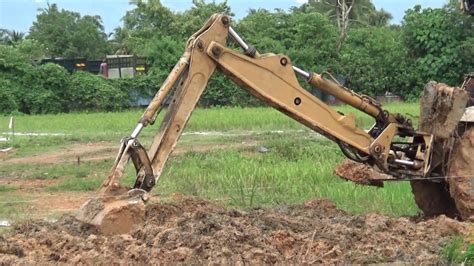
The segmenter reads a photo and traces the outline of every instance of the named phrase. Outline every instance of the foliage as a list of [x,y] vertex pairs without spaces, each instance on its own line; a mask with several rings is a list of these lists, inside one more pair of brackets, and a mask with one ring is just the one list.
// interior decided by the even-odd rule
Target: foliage
[[29,62],[39,61],[39,60],[43,59],[46,55],[46,49],[43,44],[33,39],[26,39],[16,45],[16,50]]
[[25,33],[12,30],[11,31],[7,29],[0,29],[0,44],[15,45],[23,40],[25,36]]
[[474,54],[474,46],[472,37],[474,33],[473,28],[473,18],[465,14],[461,14],[456,10],[451,10],[447,8],[430,9],[430,8],[422,10],[420,6],[415,6],[414,8],[407,11],[405,16],[403,26],[403,37],[411,59],[413,67],[409,71],[416,74],[411,76],[413,87],[420,87],[429,80],[435,80],[452,85],[458,85],[461,81],[464,73],[472,71]]
[[[360,0],[355,2],[353,11],[350,14],[349,19],[354,23],[362,25],[373,26],[386,26],[392,17],[390,13],[382,9],[381,10],[377,10],[371,0]],[[323,14],[336,22],[336,15],[337,11],[336,6],[337,4],[337,0],[310,0],[298,7],[292,9],[304,12],[317,12]]]
[[17,50],[13,47],[0,44],[0,74],[9,74],[16,75],[20,74],[30,67],[24,55]]
[[455,264],[460,263],[463,265],[471,265],[474,261],[474,243],[468,243],[468,241],[464,241],[461,237],[455,237],[452,241],[445,246],[442,253],[449,263],[453,263]]
[[406,59],[407,55],[407,51],[402,42],[399,38],[400,30],[395,28],[379,27],[365,27],[353,29],[341,53],[340,61],[341,65],[341,73],[347,78],[347,86],[354,90],[362,92],[369,95],[382,95],[388,92],[402,93],[403,96],[411,91],[405,91],[407,87],[406,80],[408,63]]
[[72,110],[117,110],[127,106],[128,102],[127,92],[121,90],[113,85],[101,76],[79,71],[72,75],[70,83],[69,108]]
[[27,113],[56,113],[68,111],[67,104],[69,97],[68,89],[69,79],[69,75],[64,68],[55,64],[49,63],[33,68],[31,72],[27,72],[23,80],[23,86],[28,89],[23,91],[20,95],[22,100],[21,111]]
[[234,15],[231,10],[230,6],[228,5],[226,0],[219,3],[214,2],[207,3],[203,0],[192,0],[193,6],[181,14],[180,13],[176,14],[176,23],[179,23],[174,27],[178,30],[177,34],[184,40],[188,38],[202,26],[213,14],[218,13],[225,14],[230,16]]
[[[23,40],[23,35],[9,45],[0,45],[0,80],[8,80],[2,83],[15,88],[12,95],[8,105],[27,113],[66,112],[71,110],[100,109],[112,110],[126,107],[129,103],[155,94],[183,52],[188,38],[214,13],[222,13],[233,16],[232,10],[226,1],[219,2],[200,0],[194,0],[191,8],[182,12],[173,12],[159,0],[132,0],[132,8],[123,16],[123,26],[115,29],[109,41],[105,35],[100,17],[82,16],[78,13],[60,9],[54,4],[49,5],[38,14],[28,36]],[[383,9],[377,10],[371,0],[345,0],[346,5],[355,3],[349,14],[349,27],[345,44],[341,47],[341,28],[336,0],[311,0],[288,11],[278,10],[250,9],[247,15],[239,21],[233,21],[232,25],[248,43],[253,44],[260,53],[279,53],[287,55],[293,63],[305,70],[319,72],[329,71],[341,80],[347,81],[347,86],[356,91],[373,96],[390,92],[400,95],[409,100],[417,98],[425,83],[435,80],[458,86],[464,73],[473,72],[474,45],[473,18],[460,13],[454,0],[443,8],[425,9],[417,6],[407,11],[401,26],[386,26],[392,16]],[[68,57],[76,56],[93,58],[102,57],[107,51],[120,54],[139,54],[148,58],[150,72],[147,76],[129,79],[107,81],[95,76],[78,73],[69,78],[50,67],[35,68],[32,62],[45,56],[58,55]],[[221,74],[216,74],[211,79],[198,104],[205,106],[259,106],[259,101]],[[4,40],[19,34],[3,30],[1,35]],[[313,90],[306,82],[301,82],[306,89]],[[49,102],[54,102],[45,107],[35,107]],[[60,84],[51,80],[57,75]],[[236,48],[235,44],[229,42],[230,47]]]
[[125,93],[129,98],[125,101],[123,107],[128,106],[128,103],[135,103],[144,97],[147,98],[154,96],[160,87],[162,82],[162,79],[155,75],[147,75],[145,76],[139,76],[132,78],[125,78],[113,80],[110,80],[111,85],[118,89],[121,93]]
[[32,26],[28,37],[36,40],[43,44],[46,48],[49,56],[73,57],[102,58],[106,53],[106,37],[100,16],[85,16],[81,17],[80,13],[64,10],[59,10],[56,4],[48,4],[47,8],[41,10]]
[[23,90],[21,85],[23,81],[22,78],[26,73],[32,69],[24,55],[20,53],[17,49],[12,46],[0,45],[0,113],[4,114],[16,111],[20,108],[20,95]]
[[15,89],[17,88],[11,81],[4,79],[0,79],[0,114],[8,114],[18,110],[19,105],[18,107],[17,99],[14,94]]

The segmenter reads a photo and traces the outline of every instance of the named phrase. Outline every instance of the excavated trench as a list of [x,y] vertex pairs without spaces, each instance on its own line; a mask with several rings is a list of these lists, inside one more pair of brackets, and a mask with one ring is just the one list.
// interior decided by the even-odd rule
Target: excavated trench
[[99,234],[92,228],[86,226],[71,216],[65,216],[56,222],[30,221],[15,225],[13,231],[0,238],[0,264],[92,264],[159,263],[163,264],[174,263],[199,264],[204,263],[266,263],[364,263],[397,262],[434,263],[444,262],[440,255],[442,247],[455,235],[460,234],[467,235],[472,234],[472,225],[441,216],[435,219],[417,222],[412,218],[392,218],[378,214],[351,215],[339,210],[328,200],[313,200],[298,206],[283,206],[273,209],[256,209],[244,212],[224,208],[203,200],[187,198],[166,203],[149,204],[146,209],[146,223],[140,228],[127,235],[105,236]]

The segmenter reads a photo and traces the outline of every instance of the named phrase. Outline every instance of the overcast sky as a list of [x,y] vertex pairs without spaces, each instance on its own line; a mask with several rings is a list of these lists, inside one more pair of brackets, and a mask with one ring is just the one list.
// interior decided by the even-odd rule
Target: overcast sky
[[[116,27],[121,25],[121,19],[125,12],[133,7],[128,4],[128,0],[23,0],[0,0],[0,28],[4,28],[23,32],[27,32],[35,19],[38,9],[46,7],[46,2],[55,3],[61,8],[78,12],[84,15],[101,15],[104,24],[106,32],[111,32]],[[250,8],[265,8],[271,10],[277,8],[281,8],[287,10],[293,6],[298,6],[306,0],[227,0],[238,19],[244,17]],[[383,8],[391,13],[394,18],[391,23],[400,23],[404,15],[404,11],[418,4],[424,7],[441,7],[448,0],[374,0],[373,2],[378,9]],[[192,0],[161,0],[164,5],[175,11],[183,11],[189,8],[192,4]],[[219,0],[214,1],[219,2]]]

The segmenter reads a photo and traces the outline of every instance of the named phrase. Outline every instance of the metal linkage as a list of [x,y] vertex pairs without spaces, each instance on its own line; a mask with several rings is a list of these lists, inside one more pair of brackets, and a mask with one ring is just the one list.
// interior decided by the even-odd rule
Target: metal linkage
[[[232,27],[229,27],[229,33],[233,40],[244,50],[246,54],[252,57],[257,53],[256,48],[251,45],[247,44],[238,34]],[[311,75],[310,73],[298,67],[293,65],[292,67],[295,73],[306,79],[309,79]]]
[[240,37],[232,27],[229,27],[229,33],[230,35],[243,50],[247,51],[249,49],[249,45]]
[[311,74],[300,68],[293,65],[293,69],[295,73],[306,79],[310,79],[311,75]]

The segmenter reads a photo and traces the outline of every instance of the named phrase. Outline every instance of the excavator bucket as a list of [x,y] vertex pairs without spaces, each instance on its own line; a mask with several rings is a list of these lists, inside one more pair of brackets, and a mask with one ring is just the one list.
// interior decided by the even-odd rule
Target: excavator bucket
[[144,190],[134,189],[126,192],[120,195],[107,195],[99,193],[97,196],[91,198],[83,204],[76,216],[77,219],[96,228],[100,232],[105,235],[112,235],[129,233],[138,225],[142,224],[145,219],[145,202],[147,199],[147,194]]
[[79,220],[89,225],[94,227],[100,232],[105,235],[125,234],[130,232],[135,228],[143,223],[145,219],[145,204],[149,197],[145,190],[137,188],[130,189],[123,186],[119,182],[123,175],[127,164],[130,158],[137,164],[137,159],[136,155],[137,151],[141,154],[145,153],[143,147],[136,141],[125,138],[122,143],[115,161],[110,173],[95,196],[86,201],[78,211],[76,217]]

